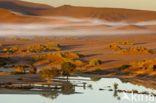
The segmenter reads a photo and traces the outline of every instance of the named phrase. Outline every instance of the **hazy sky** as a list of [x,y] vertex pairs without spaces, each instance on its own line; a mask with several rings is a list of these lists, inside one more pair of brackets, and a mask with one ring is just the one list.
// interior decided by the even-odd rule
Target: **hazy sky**
[[42,3],[54,6],[57,7],[55,6],[68,5],[83,6],[101,7],[107,7],[122,8],[138,9],[151,10],[152,10],[156,11],[156,0],[22,0],[25,1],[29,1],[33,2]]

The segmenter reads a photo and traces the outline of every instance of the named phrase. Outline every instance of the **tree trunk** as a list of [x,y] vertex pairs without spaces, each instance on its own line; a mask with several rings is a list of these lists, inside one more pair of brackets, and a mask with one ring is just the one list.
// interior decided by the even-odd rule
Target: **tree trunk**
[[69,76],[67,74],[67,81],[68,83]]

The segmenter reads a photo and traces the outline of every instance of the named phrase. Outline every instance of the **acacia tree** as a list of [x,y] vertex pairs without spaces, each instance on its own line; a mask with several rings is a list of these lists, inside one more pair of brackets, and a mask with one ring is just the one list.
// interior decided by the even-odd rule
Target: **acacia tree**
[[67,81],[68,79],[68,78],[72,72],[73,73],[75,71],[76,65],[69,62],[66,62],[62,64],[61,67],[62,74],[63,76],[67,76]]
[[57,75],[58,77],[59,72],[57,68],[53,67],[51,68],[45,68],[40,71],[39,72],[39,77],[42,78],[46,79],[48,83],[51,83],[51,79],[56,77]]

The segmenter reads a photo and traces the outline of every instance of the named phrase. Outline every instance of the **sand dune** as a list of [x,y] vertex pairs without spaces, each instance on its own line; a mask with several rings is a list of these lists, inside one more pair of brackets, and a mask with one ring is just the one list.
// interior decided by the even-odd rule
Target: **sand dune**
[[35,3],[21,1],[19,0],[0,0],[0,8],[8,9],[16,12],[20,12],[24,14],[31,15],[37,15],[32,12],[39,10],[44,10],[49,8],[53,8],[52,7],[47,5]]
[[156,12],[152,11],[134,10],[125,9],[107,8],[102,8],[80,7],[76,7],[67,5],[55,8],[47,5],[25,2],[17,0],[0,0],[0,25],[1,23],[0,30],[0,36],[11,35],[42,35],[47,36],[45,35],[66,36],[77,36],[100,35],[120,35],[137,34],[152,33],[156,33]]
[[48,10],[47,8],[47,10],[37,11],[36,14],[41,15],[58,16],[66,16],[78,18],[93,18],[105,20],[110,21],[120,21],[135,22],[142,21],[155,20],[156,16],[156,12],[152,11],[135,10],[124,9],[112,8],[99,8],[83,7],[76,7],[65,5],[67,6],[62,6],[57,8],[53,8]]
[[34,3],[26,2],[18,0],[0,0],[0,8],[2,8],[12,10],[12,11],[17,12],[31,16],[64,16],[76,18],[92,18],[109,21],[116,22],[126,21],[127,22],[133,22],[150,21],[155,20],[156,16],[156,12],[152,11],[136,10],[125,9],[113,8],[103,8],[85,7],[76,7],[68,5],[66,5],[59,7],[55,8],[47,5]]

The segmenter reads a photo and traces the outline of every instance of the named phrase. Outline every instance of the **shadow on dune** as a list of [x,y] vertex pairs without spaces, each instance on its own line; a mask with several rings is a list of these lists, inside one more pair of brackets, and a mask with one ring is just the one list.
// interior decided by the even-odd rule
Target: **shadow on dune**
[[109,63],[114,62],[119,60],[106,60],[108,61],[103,61],[103,63]]
[[64,50],[71,50],[79,47],[83,45],[65,45],[61,48]]
[[99,54],[89,54],[84,57],[87,57],[97,56]]
[[144,42],[140,43],[135,43],[135,45],[139,45],[146,44],[149,42]]
[[47,8],[39,8],[31,7],[20,5],[14,2],[10,1],[0,1],[0,8],[8,9],[18,12],[29,15],[35,15],[37,14],[33,13],[33,10],[44,10]]

